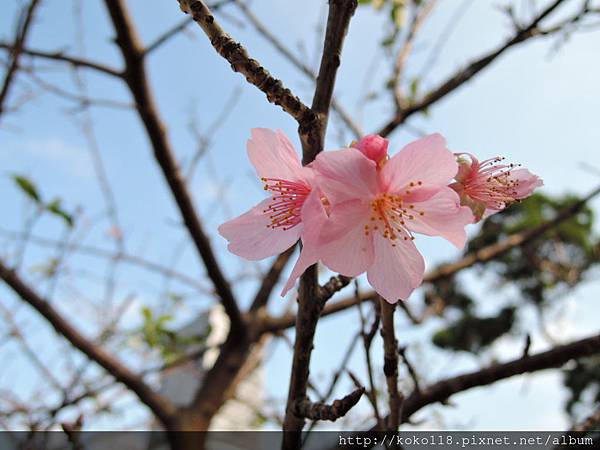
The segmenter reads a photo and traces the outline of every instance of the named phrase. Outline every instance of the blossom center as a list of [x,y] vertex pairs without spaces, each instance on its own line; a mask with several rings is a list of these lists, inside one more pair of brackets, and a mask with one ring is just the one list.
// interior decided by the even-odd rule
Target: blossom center
[[301,210],[304,203],[311,191],[311,187],[300,181],[294,181],[271,178],[260,178],[265,183],[264,190],[272,192],[272,200],[268,207],[262,212],[267,215],[271,222],[266,227],[273,229],[278,229],[286,231],[298,225],[301,221]]
[[[367,237],[370,233],[379,233],[386,239],[390,241],[392,246],[396,246],[395,241],[400,239],[405,240],[415,240],[410,230],[410,221],[415,220],[416,216],[424,216],[425,212],[416,210],[415,205],[406,202],[402,195],[389,193],[383,193],[372,200],[370,204],[371,214],[369,223],[364,226],[364,233]],[[419,181],[417,182],[411,182],[404,192],[408,195],[412,193],[410,188],[423,183]]]
[[518,194],[519,180],[511,177],[511,171],[521,164],[502,164],[505,158],[501,157],[495,157],[482,162],[473,177],[465,183],[465,192],[472,198],[484,202],[493,208],[498,209],[502,209],[517,200]]

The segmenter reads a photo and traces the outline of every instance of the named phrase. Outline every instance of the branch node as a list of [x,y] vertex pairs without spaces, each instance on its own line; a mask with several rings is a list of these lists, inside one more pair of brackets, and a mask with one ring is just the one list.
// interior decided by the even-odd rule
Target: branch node
[[297,417],[307,418],[313,420],[323,420],[334,421],[346,415],[350,409],[356,405],[365,392],[365,388],[361,386],[341,399],[335,400],[332,404],[318,403],[313,403],[307,398],[294,403],[293,412]]

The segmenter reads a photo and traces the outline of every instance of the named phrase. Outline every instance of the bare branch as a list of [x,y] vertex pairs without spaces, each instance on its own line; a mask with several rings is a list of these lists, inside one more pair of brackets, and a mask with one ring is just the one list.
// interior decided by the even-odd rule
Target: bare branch
[[[323,148],[328,119],[328,115],[343,43],[352,16],[357,6],[357,0],[330,0],[326,33],[321,62],[311,109],[317,117],[312,123],[300,122],[299,132],[303,149],[303,165],[311,163]],[[283,429],[289,433],[284,433],[282,447],[287,450],[300,448],[300,432],[304,425],[304,418],[296,416],[294,409],[297,403],[305,400],[313,342],[317,322],[323,306],[317,279],[317,268],[314,264],[306,270],[300,281],[298,313],[296,319],[296,333],[290,382]]]
[[313,403],[306,399],[297,402],[294,406],[294,414],[299,417],[304,417],[313,420],[323,420],[334,421],[346,415],[349,410],[357,404],[365,391],[364,387],[360,387],[341,399],[335,400],[331,405],[322,403]]
[[165,126],[161,119],[148,83],[143,57],[144,51],[123,0],[104,0],[111,17],[117,36],[117,42],[125,61],[126,69],[124,77],[136,102],[138,111],[154,150],[155,157],[161,168],[179,208],[185,224],[204,263],[208,276],[212,281],[230,320],[232,333],[244,333],[245,325],[230,286],[220,268],[189,193],[167,136]]
[[142,378],[131,371],[113,356],[81,334],[45,300],[34,291],[12,270],[7,267],[0,260],[0,276],[11,289],[45,318],[59,334],[63,336],[76,348],[102,367],[117,380],[125,385],[134,392],[143,403],[149,407],[152,411],[166,427],[172,422],[175,409],[173,405],[149,387]]
[[456,89],[471,79],[488,66],[509,49],[516,45],[538,36],[547,35],[540,29],[539,24],[563,3],[567,0],[555,0],[542,11],[525,26],[519,28],[511,38],[499,47],[473,62],[465,68],[460,70],[439,86],[431,91],[420,100],[412,104],[406,108],[399,109],[394,117],[386,124],[381,129],[378,133],[383,136],[387,136],[414,114],[424,110]]
[[[63,52],[48,52],[26,48],[22,48],[21,53],[28,56],[68,63],[73,66],[90,69],[118,78],[122,78],[123,74],[119,71],[106,65],[92,61],[64,54]],[[4,42],[0,42],[0,49],[10,51],[14,51],[15,47]]]
[[[312,80],[316,80],[317,76],[312,69],[283,44],[284,43],[272,33],[268,29],[250,9],[244,1],[240,0],[234,0],[235,3],[253,26],[258,33],[259,33],[294,66],[300,70],[305,75]],[[334,96],[331,101],[331,107],[338,115],[341,120],[357,139],[362,136],[362,130],[338,102]]]
[[406,421],[416,412],[427,405],[448,399],[452,395],[479,386],[483,386],[517,375],[546,369],[559,367],[572,360],[600,353],[600,335],[591,337],[556,347],[550,350],[533,355],[519,358],[506,363],[498,364],[473,372],[443,380],[421,389],[420,392],[415,391],[405,399],[402,415],[402,421]]
[[23,12],[23,16],[19,18],[19,22],[17,27],[16,34],[13,45],[12,45],[10,62],[6,71],[2,85],[0,89],[0,117],[4,111],[4,105],[12,85],[14,78],[19,66],[19,59],[34,17],[35,10],[39,4],[39,0],[31,0],[27,9]]
[[182,11],[190,14],[207,35],[216,51],[231,64],[233,70],[245,76],[248,82],[254,85],[266,94],[269,102],[279,105],[299,123],[306,124],[314,122],[314,113],[296,97],[289,89],[285,88],[282,82],[273,77],[255,60],[250,57],[244,47],[229,36],[221,27],[214,17],[207,5],[201,0],[178,0]]
[[394,317],[395,305],[390,304],[381,297],[379,297],[379,302],[381,310],[381,334],[384,346],[384,373],[388,390],[390,413],[386,422],[386,429],[392,431],[397,431],[400,423],[400,417],[402,413],[403,396],[398,389],[398,344],[395,337],[394,322]]
[[185,29],[190,24],[193,22],[192,18],[187,17],[181,21],[173,27],[166,31],[162,34],[154,41],[145,48],[144,53],[146,56],[158,48]]

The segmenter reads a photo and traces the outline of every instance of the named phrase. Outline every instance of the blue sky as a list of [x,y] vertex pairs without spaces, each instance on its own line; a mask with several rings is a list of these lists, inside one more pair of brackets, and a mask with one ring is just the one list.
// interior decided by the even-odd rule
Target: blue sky
[[[583,162],[600,169],[598,113],[600,105],[600,62],[597,57],[600,33],[592,32],[574,35],[556,51],[556,39],[540,39],[509,52],[471,82],[431,108],[431,115],[412,118],[409,124],[425,132],[442,132],[452,150],[473,152],[484,157],[499,155],[523,164],[545,179],[544,192],[586,194],[598,184],[598,176],[580,168]],[[248,84],[216,54],[203,34],[191,26],[188,34],[177,37],[149,57],[148,66],[157,100],[179,160],[185,167],[196,148],[187,126],[194,110],[197,126],[205,132],[233,95],[239,98],[226,120],[212,137],[213,146],[199,166],[190,188],[220,260],[230,275],[256,270],[226,251],[226,243],[216,233],[216,226],[260,201],[263,193],[244,152],[251,127],[282,128],[298,146],[295,122],[277,107],[266,102],[263,94]],[[114,248],[106,235],[111,223],[94,219],[105,210],[87,142],[75,122],[82,116],[61,115],[74,105],[52,94],[37,97],[0,123],[0,193],[4,207],[0,225],[3,230],[19,230],[33,211],[9,179],[9,173],[26,174],[37,183],[45,198],[61,197],[67,209],[81,209],[78,226],[85,243]],[[170,265],[174,249],[185,239],[177,213],[136,115],[131,111],[95,107],[91,113],[98,145],[116,200],[128,252]],[[440,408],[448,426],[487,429],[560,428],[566,424],[561,406],[564,396],[558,375],[549,373],[507,381],[457,396],[456,408]],[[501,43],[511,32],[505,17],[496,9],[497,1],[444,1],[426,25],[408,66],[408,77],[417,76],[456,6],[469,5],[428,76],[421,84],[425,90],[435,86],[455,70]],[[389,75],[389,60],[380,48],[385,17],[368,7],[361,7],[353,19],[345,46],[335,94],[340,102],[359,118],[364,131],[374,131],[391,116],[391,102],[387,98],[364,104],[366,91],[379,89]],[[81,53],[119,68],[121,60],[111,39],[113,32],[101,1],[44,2],[30,40],[30,47]],[[253,10],[279,38],[311,65],[320,39],[314,28],[324,20],[325,4],[316,0],[293,2],[266,0],[253,3]],[[91,334],[97,309],[85,307],[81,297],[102,309],[105,262],[94,258],[74,254],[68,265],[69,275],[56,287],[55,302],[64,313],[76,316],[77,323]],[[218,19],[259,61],[309,104],[313,86],[247,25],[240,28],[238,11],[229,6]],[[598,284],[590,281],[569,294],[560,308],[552,312],[550,326],[559,340],[565,341],[597,331],[598,304],[594,296]],[[350,334],[339,332],[357,328],[357,311],[350,311],[335,319],[324,319],[318,329],[312,374],[325,385],[328,379],[318,377],[336,366]],[[121,299],[132,293],[137,297],[124,323],[133,328],[142,305],[164,308],[164,280],[122,264],[118,270],[116,296]],[[418,349],[425,332],[411,330],[401,321],[398,328],[400,340],[414,345],[414,355],[431,380],[477,367],[478,361],[471,357]],[[175,2],[131,1],[129,5],[144,42],[149,42],[183,17]],[[0,349],[16,359],[0,379],[0,387],[15,379],[10,388],[27,399],[38,376],[20,356],[16,347]],[[284,344],[278,345],[266,368],[269,392],[282,399],[287,389],[290,356]],[[53,334],[23,306],[18,313],[35,346],[46,349],[49,357],[65,348],[48,339]],[[127,93],[119,82],[98,74],[85,72],[89,96],[130,102]],[[430,267],[458,254],[456,250],[439,239],[422,238],[417,242]],[[29,246],[24,265],[28,278],[38,281],[42,293],[50,289],[33,269],[56,254],[56,250]],[[466,276],[469,288],[480,294],[482,311],[491,310],[510,294],[510,287],[492,295],[485,286]],[[198,278],[204,273],[191,246],[187,246],[174,267]],[[176,316],[183,323],[210,303],[202,295],[190,294]],[[59,240],[65,228],[57,219],[45,217],[35,224],[34,234]],[[0,18],[0,37],[7,39],[18,2],[9,2]],[[46,70],[45,79],[76,92],[70,72]],[[520,340],[506,338],[492,352],[505,359],[518,354]],[[333,149],[350,141],[351,135],[339,136],[340,124],[333,118],[326,145]],[[255,282],[239,282],[235,288],[244,306],[251,300]],[[391,149],[399,149],[415,135],[402,129],[391,136]],[[1,257],[14,258],[16,241],[1,235]],[[81,5],[83,39],[79,39],[76,22],[72,18],[73,5]],[[13,307],[19,303],[2,286],[0,299]],[[358,351],[352,364],[362,374],[362,355]],[[496,407],[481,409],[483,399],[494,399]],[[273,311],[282,310],[285,302],[273,298]],[[190,289],[174,284],[171,290],[188,294]],[[533,349],[546,348],[538,335]],[[41,69],[58,66],[38,61]],[[409,302],[419,305],[418,293]],[[340,394],[351,385],[346,379]],[[131,364],[140,363],[131,353]],[[96,426],[111,426],[110,420]],[[427,329],[440,325],[434,320]]]

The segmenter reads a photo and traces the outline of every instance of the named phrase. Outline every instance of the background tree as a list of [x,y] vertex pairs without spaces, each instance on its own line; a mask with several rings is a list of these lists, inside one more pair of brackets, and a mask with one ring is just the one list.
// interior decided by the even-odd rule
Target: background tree
[[[0,305],[4,319],[1,351],[7,366],[0,391],[0,422],[7,429],[95,428],[116,426],[115,417],[125,417],[128,427],[148,426],[151,416],[169,433],[172,448],[198,448],[177,430],[206,430],[243,379],[272,355],[279,359],[278,341],[290,346],[285,368],[280,364],[274,376],[285,384],[268,393],[278,401],[256,412],[257,425],[296,431],[340,418],[343,427],[405,428],[427,405],[450,402],[455,394],[521,374],[564,368],[564,384],[569,396],[564,406],[574,422],[597,427],[599,338],[596,327],[584,336],[568,340],[549,329],[547,316],[556,317],[569,295],[589,281],[598,260],[598,241],[591,202],[599,190],[583,191],[575,179],[584,173],[597,182],[591,145],[585,173],[572,165],[576,147],[559,153],[545,141],[528,156],[530,166],[548,181],[543,169],[553,164],[575,189],[568,193],[545,192],[488,219],[473,235],[464,254],[456,255],[436,242],[424,250],[437,265],[428,271],[424,286],[411,299],[395,308],[382,305],[361,279],[353,280],[312,267],[303,275],[298,292],[284,302],[276,296],[291,250],[264,264],[249,264],[225,253],[223,241],[215,236],[216,225],[243,208],[258,183],[246,176],[243,146],[252,126],[297,128],[305,165],[325,148],[344,146],[367,130],[404,142],[429,130],[438,110],[456,105],[452,114],[470,117],[459,99],[468,95],[467,82],[480,78],[517,48],[536,45],[553,54],[554,62],[569,55],[569,40],[596,40],[600,6],[591,1],[505,2],[498,11],[485,4],[487,14],[504,18],[500,37],[480,18],[481,32],[460,48],[461,62],[443,63],[451,39],[475,2],[331,0],[315,9],[317,32],[303,24],[287,31],[301,37],[297,48],[285,30],[271,31],[278,19],[241,0],[216,1],[187,0],[158,5],[134,1],[74,2],[67,12],[41,0],[13,2],[3,20],[1,48],[5,70],[0,92],[0,135],[5,172],[0,275],[4,283]],[[218,354],[186,405],[179,407],[157,390],[161,372],[201,357],[212,344]],[[224,341],[210,344],[204,336],[183,336],[176,330],[214,304],[221,304],[231,326]],[[541,124],[551,141],[578,133],[593,143],[593,130],[584,127],[586,98],[576,97],[577,109],[564,104],[561,130]],[[489,125],[487,145],[504,138],[507,146],[522,148],[507,118]],[[528,65],[523,61],[516,79],[494,84],[479,108],[493,108],[495,96],[520,88],[518,77],[527,78]],[[314,334],[326,316],[338,321],[338,342],[326,342]],[[450,134],[465,135],[484,125],[466,123]],[[286,433],[284,448],[298,448],[300,436]],[[546,102],[535,106],[541,117],[552,102],[551,91]],[[600,68],[591,64],[573,71],[597,74]],[[441,426],[430,413],[424,427]],[[448,370],[437,370],[439,359],[451,362]],[[328,378],[313,376],[327,366]],[[542,68],[549,80],[561,76]],[[472,53],[468,45],[487,44]]]

